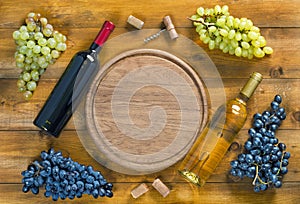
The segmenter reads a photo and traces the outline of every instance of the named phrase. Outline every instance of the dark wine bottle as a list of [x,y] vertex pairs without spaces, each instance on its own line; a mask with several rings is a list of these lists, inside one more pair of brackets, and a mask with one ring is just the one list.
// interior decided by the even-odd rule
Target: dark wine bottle
[[99,64],[98,55],[103,45],[115,27],[113,23],[108,21],[105,21],[100,31],[88,50],[79,52],[75,54],[69,63],[66,69],[52,91],[44,105],[35,119],[33,123],[48,134],[58,137],[65,126],[70,119],[74,111],[79,104],[83,96],[85,96],[91,82],[99,69]]

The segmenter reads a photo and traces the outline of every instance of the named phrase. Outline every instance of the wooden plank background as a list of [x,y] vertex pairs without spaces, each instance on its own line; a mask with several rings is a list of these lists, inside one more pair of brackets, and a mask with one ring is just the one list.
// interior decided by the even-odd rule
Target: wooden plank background
[[[300,85],[300,0],[285,0],[219,1],[215,0],[209,1],[186,0],[172,1],[168,0],[136,1],[123,0],[107,1],[98,0],[90,1],[85,0],[19,1],[1,0],[0,5],[0,84],[0,203],[50,203],[51,199],[46,199],[41,192],[38,196],[22,193],[21,177],[20,172],[25,169],[30,162],[39,156],[40,151],[53,147],[68,151],[74,160],[84,164],[90,164],[103,173],[107,179],[115,184],[115,196],[111,199],[101,199],[95,200],[90,196],[85,196],[81,199],[66,202],[84,203],[215,203],[300,203],[300,162],[300,139],[299,135],[300,123],[300,97],[299,93]],[[223,80],[227,98],[234,97],[251,72],[258,71],[262,73],[265,78],[249,103],[249,112],[250,116],[265,109],[276,94],[281,94],[284,100],[283,104],[287,111],[287,117],[277,134],[280,141],[284,141],[292,155],[289,166],[289,173],[285,176],[283,187],[279,189],[272,189],[262,193],[254,193],[250,181],[246,179],[236,183],[228,178],[229,161],[237,155],[240,150],[228,153],[214,174],[203,188],[196,188],[182,180],[176,173],[178,163],[161,172],[149,175],[137,176],[128,176],[114,172],[103,167],[91,158],[81,144],[71,122],[59,138],[42,137],[32,122],[41,107],[72,56],[78,51],[87,48],[97,33],[104,20],[111,20],[116,24],[116,28],[112,35],[114,37],[134,29],[126,23],[127,17],[131,14],[143,20],[145,24],[144,28],[158,28],[162,19],[166,15],[170,15],[178,32],[193,40],[205,50],[215,64]],[[47,17],[53,26],[68,37],[68,49],[54,65],[50,66],[40,81],[39,85],[31,101],[24,101],[22,95],[17,93],[16,84],[19,71],[14,64],[15,45],[12,39],[12,32],[20,27],[26,14],[31,11],[39,12]],[[259,26],[268,43],[274,50],[274,54],[263,59],[248,60],[224,54],[219,50],[210,51],[199,39],[191,24],[186,18],[194,13],[199,6],[212,7],[216,4],[228,5],[233,16],[250,18],[255,25]],[[143,182],[150,184],[156,177],[160,177],[171,189],[169,197],[163,198],[154,190],[135,200],[131,197],[130,192],[133,188]],[[247,139],[247,130],[251,125],[249,117],[243,129],[239,134],[236,141],[241,144]]]

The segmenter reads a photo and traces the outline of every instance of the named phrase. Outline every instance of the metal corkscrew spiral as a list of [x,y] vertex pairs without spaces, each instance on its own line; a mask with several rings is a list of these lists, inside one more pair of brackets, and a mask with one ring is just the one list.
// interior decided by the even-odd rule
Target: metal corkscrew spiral
[[163,28],[165,29],[162,29],[158,32],[144,39],[144,43],[147,43],[159,37],[161,33],[165,31],[167,29]]

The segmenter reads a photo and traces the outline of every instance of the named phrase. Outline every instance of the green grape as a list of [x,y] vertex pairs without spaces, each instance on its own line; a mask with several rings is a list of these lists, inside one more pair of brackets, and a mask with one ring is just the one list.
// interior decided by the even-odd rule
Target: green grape
[[22,46],[27,44],[27,41],[25,41],[20,39],[16,41],[15,41],[18,46]]
[[44,55],[46,55],[50,54],[51,50],[49,47],[43,46],[41,49],[41,53]]
[[[46,61],[50,63],[52,60],[53,59],[51,53],[50,53],[46,55],[45,56]],[[51,52],[51,51],[50,50],[50,52]]]
[[35,22],[28,22],[27,27],[28,30],[30,31],[34,31],[35,30],[37,25],[36,24]]
[[264,37],[263,36],[259,36],[257,40],[260,42],[260,47],[265,47],[266,45],[266,41]]
[[240,19],[238,18],[234,18],[233,25],[233,26],[235,29],[239,29],[240,21]]
[[25,40],[29,39],[29,33],[26,31],[24,31],[20,33],[20,38],[21,40]]
[[[59,57],[61,53],[67,49],[67,43],[66,45],[67,37],[59,32],[54,30],[52,25],[49,23],[47,18],[43,17],[38,13],[30,12],[25,19],[25,24],[20,26],[20,28],[12,33],[12,37],[16,44],[16,51],[14,55],[16,67],[23,69],[19,76],[19,81],[18,79],[17,86],[19,91],[24,92],[24,97],[30,100],[40,78],[40,75],[44,73],[49,64],[53,64]],[[202,26],[197,29],[199,30],[203,28],[203,24],[198,24]],[[197,18],[199,17],[197,14]]]
[[35,55],[31,58],[33,58],[33,62],[37,62],[38,61],[38,57],[41,55],[37,54],[33,54]]
[[37,45],[36,44],[33,48],[33,52],[37,54],[40,53],[41,50],[41,46]]
[[220,27],[224,27],[225,25],[226,20],[223,18],[221,18],[216,21],[216,26]]
[[273,53],[273,49],[270,47],[264,47],[263,50],[266,54],[272,54]]
[[20,37],[21,32],[18,30],[17,30],[13,32],[13,38],[14,40],[18,40]]
[[26,45],[24,45],[20,47],[19,52],[22,54],[26,54],[28,49]]
[[218,29],[214,26],[210,26],[208,29],[210,33],[213,33]]
[[228,36],[229,39],[233,39],[235,37],[235,33],[236,33],[234,29],[233,29],[229,31]]
[[42,26],[46,26],[48,22],[47,18],[43,17],[42,18],[41,16],[40,21],[42,25]]
[[40,67],[37,62],[33,62],[33,64],[32,62],[30,66],[32,70],[36,70],[40,68]]
[[254,56],[255,56],[259,58],[265,57],[264,56],[265,54],[261,48],[257,47],[255,48],[254,49],[254,54],[253,52]]
[[246,57],[244,58],[248,57],[249,53],[248,55],[248,50],[246,49],[242,49],[242,57]]
[[31,74],[28,72],[24,72],[22,77],[25,82],[27,82],[31,80]]
[[37,70],[32,70],[30,74],[31,74],[31,76],[32,80],[37,81],[39,80],[39,71]]
[[199,7],[197,10],[197,14],[200,14],[198,15],[203,16],[204,15],[204,11],[205,11],[203,7]]
[[205,44],[208,44],[211,39],[209,38],[211,37],[206,36],[203,41]]
[[65,43],[61,42],[60,42],[56,45],[56,49],[59,51],[65,51],[67,49],[67,45]]
[[246,22],[245,21],[241,21],[238,28],[239,28],[240,31],[244,30],[246,26]]
[[229,9],[230,8],[226,5],[225,4],[222,8],[222,13],[226,14],[227,12],[228,14]]
[[221,41],[219,47],[222,51],[226,46],[227,48],[227,42],[226,44],[223,40],[222,43]]
[[34,35],[34,39],[36,40],[40,40],[39,39],[44,37],[42,33],[40,32],[36,32]]
[[220,31],[220,33],[223,37],[227,37],[228,35],[228,31],[224,29],[220,29],[219,33]]
[[27,49],[26,53],[25,53],[27,57],[33,57],[34,54],[32,49]]
[[251,30],[248,34],[249,39],[254,40],[258,39],[259,35],[257,32],[252,31]]
[[18,91],[20,92],[24,92],[28,89],[24,86],[22,87],[18,87]]
[[26,65],[22,62],[16,62],[16,67],[23,69],[25,66]]
[[222,49],[223,53],[228,53],[229,51],[229,46],[225,46],[227,47],[224,47],[223,51]]
[[26,63],[23,65],[25,65],[24,68],[25,71],[30,71],[31,69],[31,65]]
[[231,44],[233,48],[237,48],[239,45],[238,41],[237,41],[234,39],[230,41],[230,45]]
[[54,58],[58,58],[60,56],[60,52],[56,50],[52,50],[51,52],[51,56]]
[[26,26],[24,25],[22,25],[19,29],[19,30],[22,34],[22,32],[27,32],[28,31]]
[[35,15],[35,13],[33,12],[31,12],[27,14],[28,19],[29,18],[33,18]]
[[44,30],[42,31],[44,35],[44,36],[49,37],[52,35],[52,30],[48,28],[44,28],[46,29],[42,29]]
[[40,66],[46,62],[46,60],[44,56],[40,56],[39,58],[38,56],[38,61],[37,62],[39,65]]
[[45,69],[41,69],[43,68],[39,69],[39,74],[42,75],[45,71]]
[[24,62],[25,58],[26,57],[22,54],[17,54],[15,58],[16,60],[16,62],[20,62],[20,63]]
[[229,52],[230,55],[234,55],[235,53],[235,48],[234,48],[230,45],[228,46]]
[[23,87],[25,86],[26,82],[24,80],[20,79],[17,81],[17,86],[18,88]]
[[215,41],[214,40],[210,40],[209,43],[209,49],[211,50],[215,49]]
[[235,51],[235,55],[239,57],[242,55],[242,48],[240,47],[236,47]]
[[241,44],[241,46],[245,49],[249,49],[250,47],[249,43],[247,42],[242,41]]
[[222,37],[218,35],[215,39],[216,44],[220,44],[222,40]]
[[[254,56],[260,58],[264,57],[267,54],[273,54],[273,49],[267,46],[267,43],[264,37],[261,35],[260,30],[256,25],[255,27],[253,23],[250,19],[244,18],[240,18],[234,17],[230,15],[228,5],[221,7],[217,5],[213,8],[207,8],[199,7],[196,13],[190,19],[196,27],[196,31],[199,35],[200,39],[203,43],[208,44],[209,50],[219,49],[226,53],[240,57],[244,57],[250,59]],[[54,36],[55,40],[60,41],[57,32]],[[60,51],[62,50],[57,44],[55,48]]]
[[49,63],[47,62],[42,63],[44,64],[40,64],[40,66],[42,69],[46,69],[48,67]]
[[56,44],[57,44],[55,39],[53,38],[49,38],[47,41],[47,45],[50,46],[48,47],[52,49],[55,48]]
[[31,49],[34,47],[35,43],[33,40],[29,40],[28,42],[27,40],[27,47]]
[[47,44],[47,40],[44,38],[39,38],[38,41],[38,45],[42,46],[46,46]]
[[26,100],[27,100],[31,99],[32,95],[33,95],[31,91],[25,91],[23,95]]
[[256,40],[252,40],[254,41],[251,41],[251,43],[255,48],[259,48],[260,46],[260,42]]
[[253,22],[251,20],[247,19],[245,27],[246,30],[250,30],[252,28],[253,24]]
[[252,26],[250,30],[254,32],[255,32],[259,33],[260,31],[260,29],[258,27],[254,26]]
[[64,35],[62,35],[62,42],[66,43],[65,42],[67,41],[67,37]]
[[246,42],[250,42],[251,40],[246,33],[242,33],[244,34],[241,34],[241,39]]
[[35,90],[37,85],[35,81],[31,81],[27,82],[26,86],[29,91],[34,91]]
[[54,31],[53,35],[55,40],[58,42],[62,42],[63,40],[63,35],[60,33],[56,31]]

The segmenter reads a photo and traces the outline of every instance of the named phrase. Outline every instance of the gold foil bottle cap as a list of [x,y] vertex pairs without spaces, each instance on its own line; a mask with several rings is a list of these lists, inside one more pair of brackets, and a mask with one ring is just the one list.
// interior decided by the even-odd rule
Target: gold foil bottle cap
[[253,72],[250,76],[250,78],[247,82],[242,89],[240,93],[241,93],[247,97],[248,98],[250,98],[256,89],[258,85],[259,85],[263,78],[261,74],[257,72]]
[[170,17],[171,16],[165,16],[163,19],[163,21],[165,25],[171,39],[173,40],[177,38],[178,38],[178,33],[177,33]]

